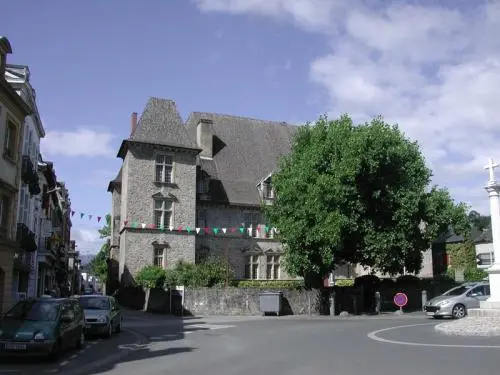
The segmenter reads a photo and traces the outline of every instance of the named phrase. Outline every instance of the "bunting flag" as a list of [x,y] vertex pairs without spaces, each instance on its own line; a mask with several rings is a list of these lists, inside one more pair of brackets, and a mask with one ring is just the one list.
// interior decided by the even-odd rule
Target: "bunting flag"
[[[144,229],[150,229],[163,231],[176,232],[181,233],[186,231],[189,235],[193,232],[199,235],[218,235],[231,233],[234,234],[239,230],[239,234],[244,235],[252,236],[253,233],[260,234],[262,233],[261,226],[253,227],[252,225],[247,227],[243,224],[239,227],[197,227],[193,228],[189,226],[177,226],[179,227],[169,226],[168,228],[163,225],[157,226],[154,224],[148,224],[142,221],[143,220],[137,221],[124,220],[122,228],[125,227],[137,229],[137,228]],[[277,228],[268,226],[267,225],[262,228],[266,234],[277,234],[278,232]]]
[[[79,212],[80,219],[84,219],[85,216],[87,216],[88,220],[92,220],[93,216],[94,217],[96,218],[98,223],[100,223],[100,222],[104,216],[100,215],[97,216],[92,214],[87,214],[83,212]],[[74,216],[76,212],[77,211],[71,211],[71,217],[75,217]]]
[[[259,237],[263,232],[266,234],[275,234],[279,233],[277,229],[268,225],[262,226],[256,226],[255,229],[252,225],[246,226],[244,222],[241,225],[232,227],[211,227],[169,226],[167,227],[163,225],[156,227],[158,225],[147,223],[141,217],[139,221],[127,219],[122,222],[122,227],[125,227],[137,229],[148,229],[164,231],[176,232],[180,233],[185,232],[189,234],[204,235],[212,235],[217,236],[231,234],[236,234],[252,236],[254,233]],[[95,215],[73,210],[70,213],[73,218],[78,212],[80,219],[95,220],[99,223],[106,215]]]

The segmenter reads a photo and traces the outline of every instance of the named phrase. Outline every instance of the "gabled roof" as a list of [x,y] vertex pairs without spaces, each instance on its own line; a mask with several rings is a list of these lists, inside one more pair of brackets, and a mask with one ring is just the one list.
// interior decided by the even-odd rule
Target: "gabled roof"
[[196,141],[196,128],[200,120],[212,120],[211,128],[214,136],[213,160],[201,159],[201,168],[211,176],[210,187],[210,200],[215,202],[257,206],[260,205],[260,199],[256,185],[264,178],[277,169],[279,157],[290,152],[292,139],[299,127],[284,122],[270,121],[222,114],[195,112],[188,117],[186,126],[192,139]]

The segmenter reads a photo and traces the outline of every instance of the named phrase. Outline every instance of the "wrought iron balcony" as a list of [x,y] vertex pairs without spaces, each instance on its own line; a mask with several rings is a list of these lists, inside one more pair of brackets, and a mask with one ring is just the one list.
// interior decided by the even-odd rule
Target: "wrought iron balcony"
[[16,239],[20,247],[26,252],[33,252],[37,250],[36,238],[34,233],[23,223],[18,223],[17,228]]

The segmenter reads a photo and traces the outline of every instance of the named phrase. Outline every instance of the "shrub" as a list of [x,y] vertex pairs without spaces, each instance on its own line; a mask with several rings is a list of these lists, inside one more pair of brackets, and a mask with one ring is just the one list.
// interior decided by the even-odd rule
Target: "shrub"
[[[223,285],[225,284],[227,273],[226,262],[216,258],[212,258],[202,263],[196,264],[191,263],[179,262],[174,269],[168,270],[166,272],[165,286],[171,286],[182,285],[188,287],[211,287]],[[230,267],[229,272],[229,283],[233,278],[233,271]]]
[[352,279],[335,279],[335,286],[338,287],[350,287],[354,286],[354,280]]
[[304,284],[303,280],[234,280],[232,285],[239,288],[276,289],[300,289],[304,288]]
[[418,276],[410,275],[400,275],[396,280],[396,284],[401,285],[407,285],[418,286],[420,282],[420,278],[416,277]]
[[481,281],[489,275],[483,270],[476,267],[468,267],[464,272],[464,277],[465,281]]
[[140,285],[145,288],[162,288],[165,282],[166,276],[165,270],[159,267],[155,266],[144,266],[138,273],[136,277],[136,282]]

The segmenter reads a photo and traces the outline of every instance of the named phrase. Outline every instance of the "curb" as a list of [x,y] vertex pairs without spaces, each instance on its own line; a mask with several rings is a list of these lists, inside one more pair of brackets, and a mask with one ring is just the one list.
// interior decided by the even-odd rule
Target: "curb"
[[[87,365],[71,371],[66,375],[77,375],[86,374],[91,371],[94,371],[109,364],[115,363],[128,356],[131,350],[123,349],[119,349],[119,352],[115,354],[93,362]],[[131,329],[123,329],[122,332],[130,333],[135,337],[136,341],[125,345],[143,345],[149,343],[149,339],[145,336]]]
[[500,325],[496,324],[492,324],[491,318],[485,317],[466,317],[459,320],[437,324],[434,328],[436,332],[449,336],[476,337],[500,337]]

